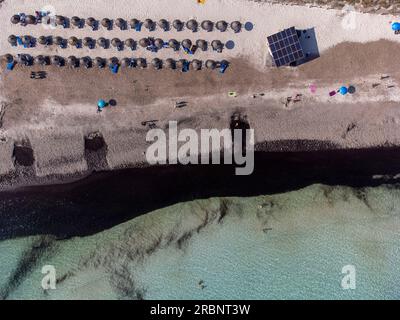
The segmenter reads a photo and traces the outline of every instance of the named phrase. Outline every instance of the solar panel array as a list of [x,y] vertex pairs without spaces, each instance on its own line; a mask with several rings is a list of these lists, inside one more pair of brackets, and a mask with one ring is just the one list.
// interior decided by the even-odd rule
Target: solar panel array
[[301,47],[297,33],[294,27],[291,27],[268,37],[267,38],[272,55],[276,66],[278,67],[282,66],[287,65],[300,59],[304,57],[303,51]]

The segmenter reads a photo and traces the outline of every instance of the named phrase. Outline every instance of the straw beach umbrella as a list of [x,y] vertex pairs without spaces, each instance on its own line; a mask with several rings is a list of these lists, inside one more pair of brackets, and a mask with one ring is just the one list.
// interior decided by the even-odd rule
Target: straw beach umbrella
[[95,59],[95,63],[97,67],[102,68],[104,68],[106,64],[106,60],[105,59],[100,57],[96,57]]
[[179,42],[175,39],[170,39],[168,43],[170,47],[174,49],[174,50],[178,50],[179,48]]
[[14,35],[10,35],[8,38],[8,42],[12,45],[17,45],[17,37]]
[[118,38],[113,38],[111,42],[112,46],[117,47],[115,48],[119,48],[122,44],[122,41]]
[[181,20],[177,19],[173,21],[173,26],[177,31],[181,31],[183,28],[184,24]]
[[211,32],[213,29],[213,24],[210,20],[206,20],[201,23],[201,27],[208,32]]
[[141,46],[145,48],[150,45],[150,42],[148,38],[142,38],[142,40],[141,38],[139,42],[140,46]]
[[107,18],[103,18],[105,19],[102,19],[101,23],[104,28],[109,29],[111,28],[111,20]]
[[81,24],[82,19],[76,16],[74,16],[71,18],[71,22],[73,26],[79,27]]
[[62,57],[56,55],[51,57],[51,62],[52,64],[60,67],[61,66],[62,66],[63,61]]
[[97,39],[97,43],[100,47],[105,48],[106,48],[107,44],[107,42],[105,38],[101,37],[102,38]]
[[20,16],[18,15],[13,15],[11,18],[11,23],[14,24],[18,24],[20,21]]
[[85,67],[86,68],[91,68],[92,66],[92,59],[89,57],[82,57],[80,60],[81,65]]
[[147,63],[145,59],[143,58],[138,58],[137,61],[137,66],[141,68],[145,68],[147,67]]
[[49,42],[47,37],[45,36],[40,36],[38,39],[38,43],[42,45],[47,45],[48,43]]
[[154,40],[154,44],[158,49],[162,49],[164,45],[164,41],[162,39],[158,38]]
[[43,55],[39,55],[37,56],[36,56],[34,60],[35,64],[40,65],[45,65],[46,63],[46,61]]
[[167,31],[168,31],[169,26],[168,21],[164,19],[160,19],[158,22],[158,25],[162,30]]
[[216,68],[217,65],[215,61],[213,60],[207,60],[205,65],[206,65],[207,68],[212,70]]
[[14,59],[13,55],[9,54],[6,54],[2,56],[2,58],[6,63],[10,63],[14,61]]
[[63,44],[63,38],[62,38],[58,36],[52,38],[54,39],[52,40],[55,45],[59,45],[59,46]]
[[86,24],[91,27],[94,27],[96,24],[97,23],[95,18],[91,17],[90,17],[86,19]]
[[27,15],[25,19],[26,23],[29,24],[36,24],[36,18],[32,15]]
[[169,59],[166,59],[165,63],[166,67],[170,69],[174,69],[176,68],[175,61],[175,60],[171,58],[167,58]]
[[218,52],[222,52],[223,46],[222,42],[219,40],[213,40],[211,43],[212,48],[216,51]]
[[153,31],[154,23],[151,19],[146,19],[144,22],[144,24],[145,28],[146,28],[151,31],[152,29]]
[[240,32],[242,26],[240,22],[238,21],[233,21],[230,26],[231,26],[231,27],[235,32],[236,33]]
[[124,20],[125,19],[119,18],[115,20],[115,24],[122,30],[124,30],[126,26],[126,21]]
[[184,65],[187,61],[186,59],[181,59],[177,61],[176,64],[176,68],[178,69],[182,69]]
[[219,20],[216,24],[216,28],[220,31],[223,32],[227,30],[228,24],[226,21],[222,20],[220,22]]
[[133,66],[132,63],[132,59],[130,58],[123,58],[122,61],[122,66],[128,68],[128,67],[132,67]]
[[138,19],[131,19],[129,23],[132,29],[136,29],[136,28],[140,22]]
[[69,56],[67,59],[68,65],[75,68],[79,66],[79,59],[74,56]]
[[89,47],[91,47],[93,43],[93,39],[89,37],[85,37],[82,41],[83,45]]
[[193,61],[192,59],[191,65],[194,71],[195,70],[201,70],[202,64],[203,63],[199,60],[195,59]]
[[132,51],[135,47],[135,43],[136,44],[134,40],[130,38],[125,40],[125,44],[127,47],[132,49]]
[[161,69],[162,65],[162,60],[161,60],[158,58],[154,58],[152,61],[152,63],[153,67],[157,70]]
[[188,48],[189,49],[192,45],[192,41],[189,39],[185,39],[182,41],[182,45],[184,48]]
[[198,25],[197,21],[193,19],[192,19],[188,21],[187,20],[186,26],[188,29],[194,32],[197,31]]
[[60,25],[63,26],[65,24],[66,20],[63,16],[59,15],[58,15],[55,17],[56,25]]
[[119,62],[118,58],[114,57],[111,58],[110,57],[108,61],[110,65],[118,65],[119,63]]
[[199,38],[196,42],[197,47],[204,51],[208,50],[207,49],[207,41],[200,39]]
[[73,36],[69,38],[68,41],[69,45],[73,46],[77,46],[79,42],[78,38],[77,38]]

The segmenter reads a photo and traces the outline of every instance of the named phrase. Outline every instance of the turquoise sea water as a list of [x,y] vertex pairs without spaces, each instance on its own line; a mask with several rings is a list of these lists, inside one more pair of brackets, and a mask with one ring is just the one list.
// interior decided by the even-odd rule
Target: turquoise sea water
[[[400,189],[393,187],[379,187],[359,189],[314,185],[300,190],[276,195],[245,198],[214,198],[183,203],[158,210],[92,236],[59,241],[43,236],[1,241],[0,246],[1,263],[0,292],[3,298],[18,299],[233,299],[400,299]],[[41,287],[42,265],[52,265],[56,268],[58,281],[56,290],[44,291]],[[356,288],[346,290],[341,287],[342,267],[353,264],[356,269]]]

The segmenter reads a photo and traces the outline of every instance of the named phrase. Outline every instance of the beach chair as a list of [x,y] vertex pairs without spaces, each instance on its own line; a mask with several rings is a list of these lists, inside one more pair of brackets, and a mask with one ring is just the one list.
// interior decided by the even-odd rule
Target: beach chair
[[111,72],[114,74],[117,74],[119,69],[119,65],[115,64],[117,65],[110,65]]
[[18,36],[16,37],[18,45],[24,45],[21,37]]
[[142,23],[138,23],[135,28],[135,31],[140,32],[141,31]]

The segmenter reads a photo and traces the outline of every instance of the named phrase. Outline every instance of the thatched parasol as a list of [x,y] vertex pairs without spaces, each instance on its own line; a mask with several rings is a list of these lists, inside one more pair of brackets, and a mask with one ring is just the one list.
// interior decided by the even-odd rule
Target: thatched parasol
[[182,42],[182,46],[185,48],[189,49],[192,45],[192,41],[189,39],[184,39]]
[[77,26],[77,27],[81,25],[81,23],[82,19],[76,16],[73,16],[71,19],[71,21],[72,25]]
[[138,19],[131,19],[130,21],[130,25],[132,29],[135,29],[140,22]]
[[154,58],[152,61],[152,63],[153,67],[157,70],[161,69],[162,65],[162,60],[161,60],[158,58]]
[[158,38],[154,40],[154,44],[158,49],[162,49],[164,45],[164,41],[162,39]]
[[196,42],[197,47],[204,51],[208,50],[207,49],[207,41],[200,39],[199,38]]
[[101,68],[105,67],[106,63],[105,59],[100,57],[96,57],[95,60],[95,64],[96,62],[97,67]]
[[109,57],[109,61],[108,59],[110,65],[115,65],[119,64],[119,62],[118,58],[114,57],[110,58]]
[[17,37],[14,35],[10,35],[8,38],[8,42],[12,45],[16,45],[17,43]]
[[53,43],[56,45],[62,45],[63,43],[63,38],[62,38],[58,36],[54,37],[53,38]]
[[144,22],[145,29],[146,27],[148,30],[152,30],[154,26],[154,22],[150,19],[146,19]]
[[51,57],[51,62],[53,65],[60,66],[62,65],[62,61],[63,61],[62,57],[56,55]]
[[91,27],[94,27],[96,24],[96,19],[92,17],[90,17],[86,19],[86,24]]
[[182,69],[184,65],[187,61],[186,59],[181,59],[177,61],[176,64],[176,68],[181,69]]
[[125,20],[121,18],[117,18],[115,21],[115,23],[121,30],[125,28],[126,24],[126,21]]
[[82,65],[86,68],[90,68],[92,65],[92,59],[89,57],[82,57],[80,60],[81,65]]
[[201,23],[201,27],[208,32],[211,32],[213,29],[213,24],[210,20],[206,20]]
[[212,70],[215,69],[217,65],[215,61],[213,60],[207,60],[205,64],[207,68]]
[[137,66],[141,68],[145,68],[147,67],[147,63],[145,59],[143,58],[138,58],[137,61]]
[[230,26],[231,26],[231,28],[236,32],[234,33],[240,32],[242,24],[241,26],[241,23],[238,21],[233,21]]
[[193,19],[192,19],[188,21],[187,20],[186,26],[188,29],[194,32],[197,31],[198,25],[197,21]]
[[18,15],[13,15],[11,18],[11,23],[14,24],[18,24],[20,21],[20,16]]
[[134,49],[135,47],[135,41],[132,39],[130,38],[125,40],[125,45],[129,48]]
[[67,60],[69,65],[73,67],[78,67],[79,63],[79,59],[74,56],[69,56]]
[[97,39],[97,43],[100,47],[105,48],[107,44],[107,42],[105,38],[101,37],[102,38]]
[[177,19],[173,21],[173,26],[177,31],[181,31],[183,28],[184,24],[181,20]]
[[222,43],[220,40],[213,40],[211,43],[212,48],[217,51],[220,52],[221,52],[223,48],[223,44]]
[[167,68],[171,69],[175,69],[176,67],[175,60],[171,58],[167,58],[169,59],[166,59],[165,64]]
[[102,26],[108,29],[111,27],[111,20],[107,18],[103,18],[101,22]]
[[142,40],[141,38],[139,42],[140,46],[141,46],[145,48],[150,45],[150,40],[147,38],[142,38]]
[[170,39],[168,43],[170,47],[174,49],[175,50],[177,50],[179,47],[179,42],[175,39]]
[[228,24],[226,21],[222,20],[220,22],[219,20],[216,24],[216,28],[220,31],[223,32],[227,30]]
[[45,36],[40,36],[38,39],[38,43],[42,45],[44,45],[48,44],[48,38]]
[[66,20],[63,16],[59,15],[58,14],[55,18],[56,24],[59,25],[64,25]]
[[68,39],[68,43],[72,46],[76,46],[77,45],[79,41],[78,38],[77,38],[73,36]]
[[14,61],[14,59],[13,55],[9,54],[5,54],[5,56],[4,54],[2,58],[6,63],[10,63]]
[[168,31],[169,26],[168,21],[164,19],[160,19],[158,22],[159,27],[163,30],[166,31]]
[[29,24],[36,24],[36,18],[32,15],[27,15],[25,19],[26,23]]
[[132,59],[130,58],[123,58],[122,61],[122,66],[125,67],[131,67],[132,65]]
[[82,40],[82,44],[85,46],[89,46],[88,47],[92,45],[93,41],[93,39],[89,37],[86,37]]
[[117,38],[113,38],[111,41],[111,44],[115,47],[120,47],[122,45],[122,41],[121,40]]
[[191,65],[194,71],[195,70],[201,70],[202,64],[203,63],[199,60],[195,59],[193,61],[192,59]]
[[44,56],[43,55],[39,55],[35,57],[34,62],[39,65],[44,65],[46,64],[46,60]]

